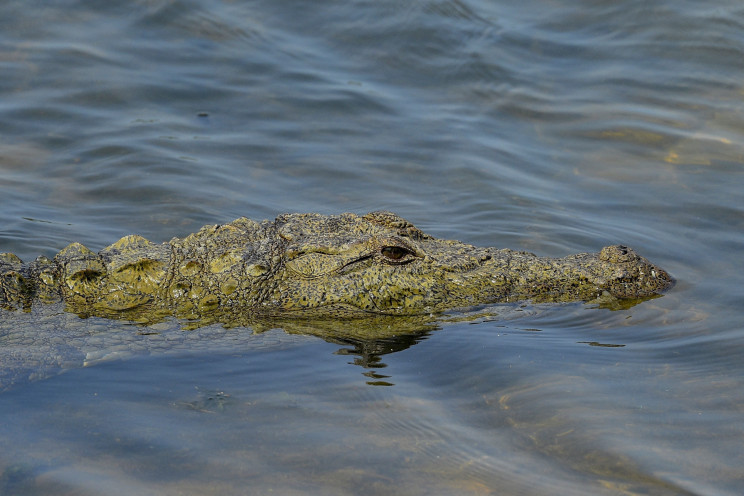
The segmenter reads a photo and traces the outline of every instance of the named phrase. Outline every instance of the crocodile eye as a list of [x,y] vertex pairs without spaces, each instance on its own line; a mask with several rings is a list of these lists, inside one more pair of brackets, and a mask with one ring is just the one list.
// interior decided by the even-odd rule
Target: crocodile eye
[[386,258],[392,261],[399,261],[408,255],[414,254],[409,250],[398,246],[385,246],[381,248],[381,254]]

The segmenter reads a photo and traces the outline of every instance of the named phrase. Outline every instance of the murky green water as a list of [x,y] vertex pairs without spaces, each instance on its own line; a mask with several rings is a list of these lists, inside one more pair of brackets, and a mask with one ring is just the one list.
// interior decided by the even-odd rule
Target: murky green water
[[585,305],[500,306],[473,320],[456,313],[428,323],[377,322],[387,337],[370,340],[355,322],[225,329],[215,325],[187,332],[171,321],[151,328],[97,318],[82,320],[51,306],[32,314],[0,314],[0,495],[264,494],[739,495],[744,484],[744,275],[744,9],[739,2],[490,2],[484,1],[346,2],[178,0],[10,2],[0,4],[0,249],[30,260],[79,240],[95,251],[132,232],[159,242],[238,217],[271,218],[284,211],[357,212],[392,209],[436,236],[558,257],[623,242],[671,272],[679,282],[670,294],[625,310],[612,311]]

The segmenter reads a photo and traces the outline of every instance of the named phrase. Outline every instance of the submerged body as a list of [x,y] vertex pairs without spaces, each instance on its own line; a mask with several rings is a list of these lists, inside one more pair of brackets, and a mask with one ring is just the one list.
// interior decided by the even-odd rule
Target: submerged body
[[273,221],[256,222],[243,217],[225,225],[205,226],[199,232],[158,245],[138,236],[126,236],[97,254],[77,243],[70,244],[51,260],[43,257],[26,264],[12,254],[0,254],[0,306],[10,309],[27,309],[36,301],[64,301],[67,310],[80,314],[154,321],[167,315],[188,319],[199,319],[212,312],[245,316],[310,316],[345,317],[357,314],[420,315],[480,304],[526,300],[541,302],[589,301],[604,295],[620,299],[644,299],[660,294],[674,284],[671,276],[625,246],[607,246],[600,251],[559,258],[542,258],[530,253],[494,248],[481,248],[455,241],[437,239],[422,232],[409,222],[389,212],[373,212],[366,215],[283,214]]

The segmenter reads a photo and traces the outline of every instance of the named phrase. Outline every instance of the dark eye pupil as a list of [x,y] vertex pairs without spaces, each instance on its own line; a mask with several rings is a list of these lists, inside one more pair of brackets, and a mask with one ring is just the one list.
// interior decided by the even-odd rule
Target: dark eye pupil
[[395,246],[386,246],[381,249],[382,255],[392,260],[399,260],[405,256],[409,252],[402,248]]

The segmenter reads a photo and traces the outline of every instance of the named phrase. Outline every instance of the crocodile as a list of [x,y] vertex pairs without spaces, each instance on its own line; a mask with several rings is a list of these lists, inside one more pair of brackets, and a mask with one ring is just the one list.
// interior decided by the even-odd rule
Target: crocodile
[[625,245],[606,246],[596,253],[582,253],[559,258],[544,258],[528,252],[477,246],[430,236],[400,216],[385,210],[359,215],[282,214],[272,221],[257,222],[243,217],[226,224],[206,226],[194,234],[157,244],[137,235],[128,235],[97,253],[76,242],[69,245],[51,259],[42,256],[27,264],[11,253],[0,254],[0,308],[28,312],[38,302],[62,302],[66,311],[80,315],[156,322],[169,316],[197,321],[210,315],[223,322],[246,317],[317,318],[344,318],[368,315],[428,315],[485,304],[522,301],[545,302],[591,301],[602,297],[634,303],[660,295],[675,283],[672,277]]

